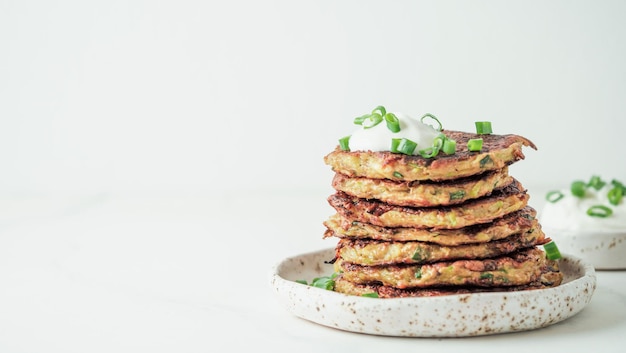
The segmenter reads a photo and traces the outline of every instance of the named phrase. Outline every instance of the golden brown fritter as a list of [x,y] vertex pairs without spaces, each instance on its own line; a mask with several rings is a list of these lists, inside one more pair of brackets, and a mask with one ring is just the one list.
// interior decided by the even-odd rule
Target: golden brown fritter
[[428,242],[445,246],[453,246],[467,244],[483,243],[508,237],[513,234],[540,229],[539,223],[536,217],[537,211],[530,206],[526,206],[521,210],[510,213],[491,222],[458,229],[427,229],[400,227],[391,228],[377,226],[347,219],[337,213],[329,217],[324,223],[327,229],[323,236],[325,238],[330,237],[380,240],[391,241],[417,241]]
[[335,272],[341,273],[345,280],[358,284],[365,284],[376,283],[401,289],[417,287],[421,288],[445,286],[468,286],[489,287],[512,286],[526,285],[538,281],[547,268],[556,266],[552,261],[547,259],[544,252],[536,247],[491,259],[473,259],[437,262],[429,264],[407,265],[362,266],[346,262],[338,257],[334,264]]
[[[424,158],[420,156],[386,152],[358,151],[343,151],[338,147],[324,157],[325,163],[331,167],[333,171],[352,177],[362,177],[374,179],[388,179],[400,181],[431,180],[437,181],[455,179],[480,174],[488,171],[501,169],[508,165],[525,158],[522,149],[525,146],[537,149],[531,141],[521,136],[513,134],[501,135],[492,134],[484,135],[458,131],[444,130],[443,133],[449,138],[457,141],[457,148],[456,153],[449,155],[440,152],[435,158]],[[483,147],[481,151],[475,152],[467,150],[467,141],[474,138],[483,138]]]
[[372,266],[398,264],[420,264],[463,259],[481,259],[495,257],[511,253],[523,249],[538,245],[542,245],[547,241],[544,234],[539,228],[533,231],[516,234],[500,240],[483,243],[454,246],[443,246],[435,244],[422,242],[395,242],[368,240],[341,239],[336,246],[336,257],[350,263],[366,266]]
[[528,284],[516,286],[487,287],[467,286],[450,286],[446,287],[412,288],[401,289],[374,283],[366,284],[358,284],[345,280],[341,274],[335,278],[335,282],[334,291],[345,294],[359,296],[375,294],[380,298],[430,297],[447,295],[492,292],[508,292],[541,289],[544,289],[558,286],[562,283],[563,275],[560,271],[556,262],[549,262],[537,280]]
[[442,182],[422,181],[396,181],[388,179],[374,179],[359,177],[350,177],[336,172],[332,182],[333,188],[359,198],[374,199],[393,205],[420,207],[443,206],[463,203],[468,200],[477,198],[491,194],[495,190],[505,187],[513,182],[513,178],[508,173],[508,166],[503,169],[491,171],[478,176],[474,176]]
[[488,223],[507,214],[523,209],[527,205],[529,196],[519,182],[515,182],[503,189],[496,191],[489,196],[469,201],[460,205],[432,208],[419,208],[404,206],[396,206],[373,200],[360,199],[339,191],[329,197],[328,202],[339,214],[348,219],[384,227],[402,227],[452,229],[457,229],[475,224]]

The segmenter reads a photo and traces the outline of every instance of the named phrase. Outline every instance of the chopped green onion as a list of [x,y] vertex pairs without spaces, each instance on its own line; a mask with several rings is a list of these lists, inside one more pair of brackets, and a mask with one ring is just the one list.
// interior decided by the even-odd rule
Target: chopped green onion
[[340,149],[344,151],[350,151],[349,145],[349,141],[351,136],[346,136],[340,139],[339,140]]
[[558,191],[551,191],[546,194],[546,200],[552,203],[555,203],[560,200],[564,197],[564,194],[562,192]]
[[310,284],[311,286],[328,290],[332,290],[334,289],[335,281],[334,279],[336,278],[338,274],[337,273],[333,273],[333,274],[329,276],[325,276],[314,278]]
[[438,126],[439,127],[436,127],[432,125],[430,125],[438,131],[442,131],[442,126],[441,122],[433,115],[428,113],[424,115],[423,115],[420,120],[421,122],[427,124],[424,122],[425,118],[430,118],[436,122]]
[[493,164],[493,160],[491,159],[490,155],[486,155],[486,156],[482,158],[479,162],[479,164],[481,168],[485,168],[486,165],[490,163]]
[[475,124],[477,134],[490,134],[492,133],[492,129],[491,122],[489,121],[476,121]]
[[394,133],[396,133],[400,131],[401,130],[400,125],[399,119],[392,113],[388,113],[384,115],[384,116],[387,126],[388,129]]
[[606,183],[598,176],[594,176],[596,175],[592,176],[590,180],[587,184],[587,186],[592,187],[596,190],[600,190]]
[[393,174],[393,176],[400,179],[404,177],[403,176],[400,172],[396,171],[394,171]]
[[365,293],[361,295],[362,297],[379,298],[378,293],[374,292],[370,292],[372,293]]
[[449,201],[462,199],[465,197],[466,193],[464,190],[457,190],[459,191],[450,192],[449,195]]
[[546,257],[551,260],[556,260],[562,258],[562,256],[555,242],[551,241],[543,245],[543,247],[546,253]]
[[610,203],[614,205],[618,205],[622,199],[624,195],[623,196],[624,192],[623,189],[618,186],[616,186],[609,190],[609,191],[607,195],[608,198]]
[[614,179],[611,182],[611,183],[614,187],[618,187],[622,189],[622,194],[626,195],[626,186],[619,181],[618,181]]
[[467,147],[469,151],[480,151],[482,148],[483,144],[483,140],[482,138],[478,138],[476,139],[469,139],[468,144],[467,142]]
[[449,155],[454,154],[456,151],[456,141],[451,139],[446,138],[443,143],[442,151],[446,154]]
[[424,158],[431,158],[437,155],[439,151],[439,150],[434,147],[428,147],[430,148],[419,150],[418,153]]
[[385,116],[386,114],[386,108],[385,110],[384,106],[377,106],[372,112],[372,114],[377,114],[375,113],[382,115],[380,116]]
[[606,206],[602,205],[593,205],[595,206],[591,206],[587,211],[587,214],[590,216],[604,218],[611,216],[613,212],[612,209]]
[[575,196],[581,198],[585,196],[586,186],[586,184],[582,181],[578,180],[573,182],[570,187],[571,193]]
[[306,285],[308,284],[306,280],[303,280],[299,279],[301,280],[296,280],[295,282]]
[[412,155],[417,146],[417,143],[405,138],[400,138],[402,139],[392,139],[391,150],[391,152],[396,153],[404,153],[402,154]]
[[369,114],[361,116],[355,118],[353,122],[354,122],[355,125],[362,125],[364,120],[369,117]]
[[375,126],[382,122],[383,118],[380,114],[376,113],[373,113],[365,118],[362,123],[362,126],[367,129]]

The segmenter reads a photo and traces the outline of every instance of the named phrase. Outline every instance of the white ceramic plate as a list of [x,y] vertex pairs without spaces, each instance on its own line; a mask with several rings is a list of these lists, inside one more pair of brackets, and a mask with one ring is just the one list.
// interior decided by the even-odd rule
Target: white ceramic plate
[[596,276],[593,266],[575,257],[564,255],[560,262],[560,268],[564,275],[564,282],[556,288],[515,292],[460,294],[435,297],[386,299],[352,296],[297,283],[296,280],[306,280],[309,284],[314,277],[328,276],[333,273],[333,266],[324,262],[333,259],[335,249],[327,249],[287,258],[281,261],[272,269],[271,284],[279,300],[290,313],[318,324],[346,331],[377,335],[415,337],[453,337],[476,336],[535,329],[551,325],[576,315],[590,302],[596,287]]

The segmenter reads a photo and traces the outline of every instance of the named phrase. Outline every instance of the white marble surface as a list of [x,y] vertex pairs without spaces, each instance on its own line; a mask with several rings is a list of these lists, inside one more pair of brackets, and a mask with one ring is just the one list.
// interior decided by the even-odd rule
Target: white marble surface
[[579,314],[561,323],[535,331],[460,339],[395,338],[364,335],[330,329],[292,316],[280,306],[269,285],[270,268],[284,257],[334,246],[335,239],[322,239],[322,221],[332,212],[325,200],[327,190],[303,192],[276,191],[207,195],[160,195],[104,194],[85,196],[41,195],[0,195],[0,352],[209,352],[269,350],[275,352],[384,352],[396,351],[479,352],[521,352],[536,351],[591,352],[601,347],[603,352],[622,352],[626,340],[626,271],[598,271],[598,285],[591,303]]

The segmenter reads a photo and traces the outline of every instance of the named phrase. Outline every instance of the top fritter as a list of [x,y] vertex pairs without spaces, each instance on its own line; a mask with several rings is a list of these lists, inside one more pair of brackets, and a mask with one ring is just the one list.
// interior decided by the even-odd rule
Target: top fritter
[[[438,181],[455,179],[480,174],[487,171],[497,170],[525,158],[522,149],[525,145],[536,150],[536,146],[529,140],[521,136],[510,134],[505,135],[487,134],[479,134],[456,131],[442,130],[441,132],[448,138],[456,141],[456,151],[452,154],[440,154],[434,158],[426,158],[419,155],[410,155],[388,151],[345,151],[338,147],[332,152],[325,156],[324,160],[335,172],[354,177],[364,177],[374,179],[387,179],[407,181],[433,180]],[[470,151],[467,146],[470,139],[482,138],[483,143],[481,151]]]

